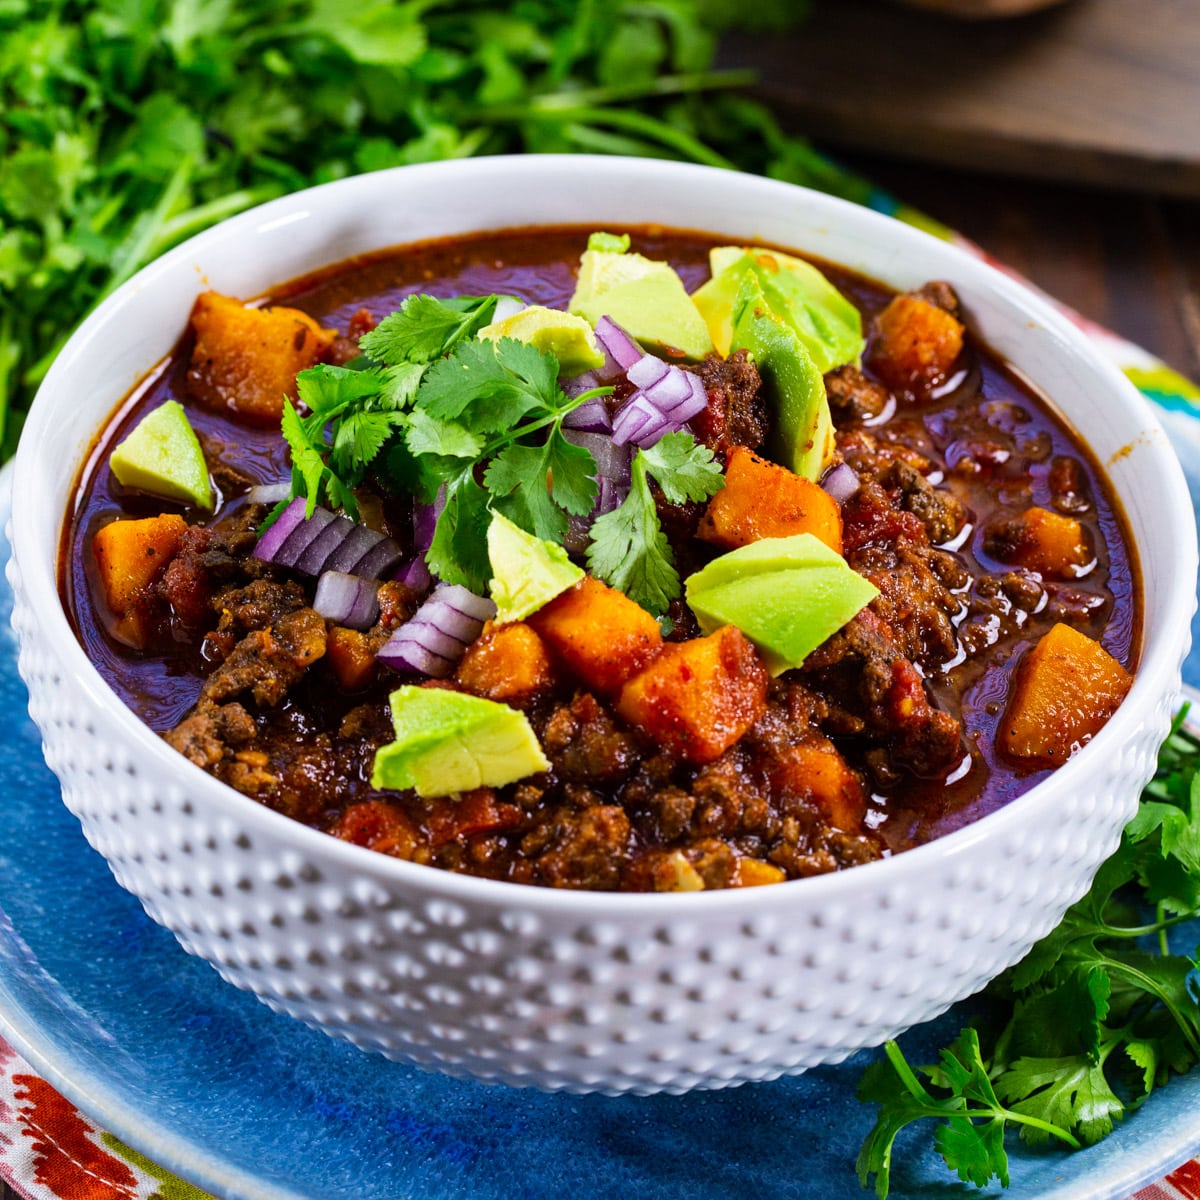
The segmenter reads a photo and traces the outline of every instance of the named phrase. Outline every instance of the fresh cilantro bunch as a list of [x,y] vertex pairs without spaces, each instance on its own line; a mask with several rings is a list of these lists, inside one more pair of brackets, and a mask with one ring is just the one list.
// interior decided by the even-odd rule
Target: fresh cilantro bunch
[[993,1178],[1007,1186],[1008,1162],[1003,1139],[1011,1126],[1028,1145],[1056,1144],[1076,1148],[1098,1142],[1174,1073],[1184,1073],[1200,1062],[1200,1000],[1194,956],[1171,953],[1167,938],[1170,928],[1200,915],[1200,740],[1183,729],[1181,712],[1160,752],[1158,769],[1115,854],[1101,867],[1088,894],[1068,911],[1060,925],[987,989],[983,997],[997,1014],[982,1033],[966,1028],[936,1066],[913,1070],[894,1041],[885,1046],[885,1058],[866,1069],[858,1090],[859,1099],[880,1105],[876,1123],[859,1153],[857,1169],[864,1186],[873,1175],[878,1197],[888,1194],[895,1136],[912,1121],[933,1118],[935,1147],[960,1178],[983,1188]]
[[[557,356],[512,339],[479,339],[474,335],[493,318],[498,296],[444,299],[417,293],[360,340],[363,357],[350,367],[318,366],[297,375],[298,393],[305,415],[285,401],[281,430],[292,452],[292,495],[307,497],[309,516],[319,502],[358,516],[354,490],[369,478],[387,491],[413,493],[422,503],[443,505],[425,562],[438,578],[483,593],[491,573],[485,540],[491,513],[496,510],[535,536],[561,544],[570,518],[590,515],[598,492],[593,454],[564,437],[563,420],[575,407],[612,389],[600,387],[569,398],[560,387]],[[681,431],[634,456],[631,492],[621,506],[593,522],[588,558],[593,572],[659,616],[680,593],[680,583],[648,482],[652,475],[669,503],[706,499],[724,484],[712,452]]]
[[746,71],[713,71],[718,31],[729,25],[792,24],[804,8],[793,0],[766,0],[750,9],[727,0],[530,0],[500,6],[488,0],[388,0],[360,6],[320,0],[4,0],[0,4],[0,458],[11,452],[26,404],[63,341],[83,314],[146,262],[190,234],[257,202],[315,183],[402,164],[501,152],[578,150],[684,158],[772,174],[792,181],[839,188],[842,180],[803,142],[787,136],[762,106],[723,91],[752,82]]

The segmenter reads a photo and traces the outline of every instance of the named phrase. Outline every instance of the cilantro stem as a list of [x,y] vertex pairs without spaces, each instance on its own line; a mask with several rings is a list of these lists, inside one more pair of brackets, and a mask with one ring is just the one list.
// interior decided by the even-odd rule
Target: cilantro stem
[[639,134],[678,153],[688,159],[722,169],[736,170],[736,164],[711,148],[694,136],[659,119],[639,112],[578,105],[549,111],[539,110],[531,106],[506,110],[498,109],[480,114],[479,120],[497,123],[520,123],[528,120],[558,122],[568,117],[577,123],[596,126],[608,126]]
[[560,424],[567,415],[586,400],[609,395],[613,392],[613,387],[600,387],[586,391],[571,399],[569,406],[510,431],[506,431],[485,445],[479,456],[479,460],[486,460],[505,446],[523,437],[554,424]]
[[884,1045],[885,1052],[892,1066],[908,1091],[916,1098],[927,1101],[932,1101],[932,1097],[920,1082],[915,1073],[911,1068],[897,1042],[889,1039]]
[[1123,975],[1149,994],[1157,997],[1176,1022],[1191,1051],[1196,1057],[1200,1059],[1200,1046],[1185,1019],[1171,999],[1154,979],[1139,969],[1123,962],[1105,955],[1103,961],[1108,970],[1116,974]]
[[622,84],[548,93],[532,97],[527,108],[539,111],[551,112],[658,97],[687,94],[718,89],[734,89],[752,86],[757,80],[757,72],[747,69],[728,69],[716,71],[687,73],[660,76],[648,83]]
[[1164,916],[1165,909],[1161,902],[1156,908],[1157,918],[1153,923],[1140,926],[1113,926],[1101,921],[1092,925],[1090,931],[1100,936],[1121,939],[1131,939],[1155,935],[1159,936],[1160,952],[1165,955],[1170,953],[1166,940],[1166,931],[1177,925],[1194,920],[1200,915],[1200,910],[1192,910],[1169,917]]

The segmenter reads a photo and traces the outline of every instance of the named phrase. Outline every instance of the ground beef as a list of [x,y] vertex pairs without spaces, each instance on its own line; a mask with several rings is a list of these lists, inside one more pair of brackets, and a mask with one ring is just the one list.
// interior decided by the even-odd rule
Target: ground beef
[[576,889],[613,890],[618,888],[631,837],[630,821],[623,807],[610,804],[596,804],[581,811],[563,806],[554,812],[545,826],[525,841],[528,850],[540,849],[533,863],[538,882],[551,886]]
[[891,399],[890,392],[879,383],[866,377],[858,367],[852,364],[847,364],[826,374],[824,378],[827,396],[834,421],[839,426],[876,417],[883,413]]
[[937,777],[961,757],[962,727],[955,717],[934,707],[925,692],[921,673],[901,651],[896,634],[876,612],[867,607],[808,657],[803,668],[806,684],[824,696],[830,706],[829,727],[836,732],[858,735],[882,742],[894,762],[922,777]]
[[324,656],[326,640],[326,620],[309,607],[284,614],[267,629],[258,629],[245,636],[202,687],[201,700],[219,703],[249,691],[259,706],[270,707],[279,704],[312,663]]
[[961,530],[966,518],[965,506],[946,489],[933,487],[921,472],[903,460],[896,460],[879,476],[879,483],[895,496],[900,508],[916,515],[925,528],[927,538],[931,544],[938,545],[951,541]]
[[932,281],[906,294],[924,300],[949,313],[957,319],[961,320],[961,305],[956,292],[952,285],[945,281]]
[[763,444],[768,430],[765,403],[760,394],[761,381],[757,367],[747,356],[745,351],[739,350],[725,360],[712,354],[700,364],[698,371],[708,394],[709,406],[692,421],[692,427],[698,440],[719,454],[727,455],[734,446],[742,445],[754,450]]
[[638,741],[632,734],[618,725],[616,720],[591,693],[580,692],[567,704],[556,707],[539,731],[542,745],[556,772],[563,779],[580,783],[619,783],[631,774],[639,752]]
[[360,308],[351,317],[348,323],[346,333],[337,336],[323,358],[325,362],[341,366],[360,356],[359,338],[376,327],[378,321],[368,309]]

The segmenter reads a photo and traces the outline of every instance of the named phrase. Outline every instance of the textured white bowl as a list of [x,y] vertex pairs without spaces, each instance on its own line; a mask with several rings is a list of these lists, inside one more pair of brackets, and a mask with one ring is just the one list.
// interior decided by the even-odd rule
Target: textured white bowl
[[[147,267],[86,319],[49,372],[24,431],[15,471],[12,566],[21,669],[49,764],[62,780],[64,799],[116,876],[185,947],[274,1008],[368,1049],[455,1074],[561,1089],[646,1092],[723,1086],[834,1062],[937,1014],[1018,959],[1082,893],[1134,809],[1174,706],[1196,588],[1196,533],[1181,471],[1147,403],[1053,310],[1013,282],[948,245],[889,219],[817,193],[734,173],[653,161],[544,156],[457,162],[380,172],[296,194],[222,223]],[[799,248],[901,288],[944,277],[961,293],[973,328],[1043,391],[1088,439],[1119,492],[1141,555],[1146,601],[1141,663],[1131,694],[1100,735],[1047,781],[997,813],[928,846],[847,872],[759,889],[682,895],[567,893],[464,877],[395,860],[330,838],[253,803],[185,761],[145,727],[102,681],[71,632],[57,595],[55,557],[73,483],[92,438],[133,384],[174,345],[201,287],[251,298],[284,281],[365,251],[453,233],[552,223],[658,223]]]

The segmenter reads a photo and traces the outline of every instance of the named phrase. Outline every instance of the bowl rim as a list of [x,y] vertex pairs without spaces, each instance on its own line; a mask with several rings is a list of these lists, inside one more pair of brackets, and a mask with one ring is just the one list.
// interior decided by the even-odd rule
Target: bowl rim
[[[12,547],[25,587],[52,594],[55,603],[33,607],[43,635],[48,637],[73,686],[85,692],[91,704],[106,710],[132,739],[135,748],[169,773],[182,770],[180,781],[190,795],[240,821],[251,836],[261,833],[292,850],[404,889],[448,898],[597,916],[628,917],[652,897],[655,915],[693,914],[741,916],[764,906],[759,888],[725,889],[683,894],[571,890],[471,876],[394,858],[343,841],[255,802],[179,755],[117,696],[88,658],[70,626],[57,587],[58,544],[49,556],[39,551],[22,496],[35,496],[38,482],[31,464],[59,378],[94,351],[97,336],[148,284],[177,272],[196,278],[195,257],[222,243],[233,243],[265,227],[314,217],[308,206],[317,196],[321,205],[344,194],[352,205],[357,192],[394,187],[419,176],[463,186],[500,171],[508,184],[554,170],[698,187],[712,176],[734,177],[742,187],[777,195],[781,203],[802,203],[832,222],[856,222],[915,249],[925,248],[982,277],[999,299],[1023,310],[1031,320],[1075,351],[1139,419],[1146,434],[1138,448],[1156,456],[1161,484],[1172,494],[1171,513],[1189,516],[1166,595],[1165,617],[1154,631],[1143,623],[1138,665],[1130,693],[1097,736],[1044,780],[1005,805],[952,832],[899,854],[840,871],[774,885],[765,891],[779,901],[820,901],[846,897],[885,878],[896,882],[941,862],[949,864],[986,838],[999,837],[1028,811],[1065,797],[1105,754],[1118,750],[1167,685],[1178,692],[1179,668],[1196,600],[1197,547],[1191,500],[1182,470],[1150,402],[1045,298],[959,247],[881,213],[799,185],[687,163],[596,155],[513,155],[413,165],[345,178],[280,197],[242,212],[186,240],[140,270],[89,314],[63,347],[38,390],[25,423],[15,461]],[[1136,546],[1143,605],[1146,597],[1146,567]],[[484,220],[471,225],[472,232],[496,229]],[[65,493],[68,504],[78,480],[77,474]],[[66,509],[54,519],[61,535]]]

